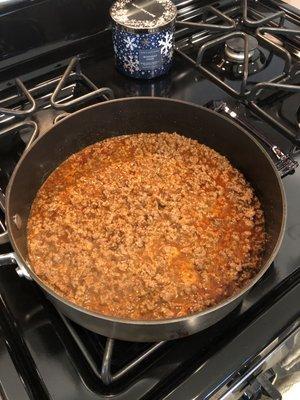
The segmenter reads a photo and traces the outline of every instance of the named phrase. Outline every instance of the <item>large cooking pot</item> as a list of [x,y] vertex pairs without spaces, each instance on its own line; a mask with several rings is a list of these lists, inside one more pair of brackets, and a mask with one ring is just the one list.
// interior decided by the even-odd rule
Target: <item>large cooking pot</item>
[[[173,339],[189,335],[213,325],[237,307],[245,295],[267,270],[272,262],[281,244],[286,220],[286,201],[281,180],[269,156],[259,143],[244,130],[232,121],[210,110],[185,102],[167,99],[142,97],[115,100],[91,106],[69,116],[57,124],[35,142],[31,148],[26,151],[20,160],[11,178],[6,195],[6,219],[10,240],[15,252],[0,256],[0,265],[12,260],[25,267],[32,279],[39,285],[61,313],[88,329],[109,337],[132,341],[156,341]],[[91,144],[109,137],[125,134],[162,131],[179,133],[197,140],[224,155],[242,172],[255,189],[264,210],[268,238],[261,270],[248,286],[239,293],[211,308],[185,317],[155,321],[141,321],[116,318],[89,311],[68,301],[47,287],[33,271],[28,261],[26,227],[31,205],[40,187],[54,169],[72,154]]]

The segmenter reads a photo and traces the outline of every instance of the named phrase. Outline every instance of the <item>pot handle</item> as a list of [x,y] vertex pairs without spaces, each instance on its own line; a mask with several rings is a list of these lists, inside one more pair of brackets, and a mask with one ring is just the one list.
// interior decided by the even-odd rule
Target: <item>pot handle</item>
[[[0,221],[0,228],[2,232],[0,234],[0,245],[3,244],[8,243],[9,241],[8,232],[4,224]],[[5,197],[4,193],[0,190],[0,208],[5,214]]]
[[16,271],[19,277],[23,277],[29,280],[33,280],[25,268],[22,264],[18,259],[16,253],[12,252],[11,253],[1,254],[0,255],[0,266],[12,265],[16,266]]
[[15,253],[11,252],[11,253],[4,254],[0,254],[0,266],[8,265],[13,264],[18,264],[17,261]]
[[275,145],[271,142],[252,125],[241,117],[234,111],[228,107],[227,103],[220,101],[222,102],[216,102],[211,104],[210,108],[218,112],[223,113],[231,118],[235,120],[244,128],[257,138],[265,145],[266,145],[276,158],[275,166],[279,173],[282,178],[294,173],[296,168],[299,166],[298,162],[294,159],[292,154],[285,154],[279,147]]
[[[34,121],[26,121],[15,124],[9,129],[16,129],[23,126],[29,126],[33,128],[33,132],[27,145],[26,146],[25,150],[28,150],[32,145],[35,141],[38,135],[39,131],[37,123]],[[2,231],[0,234],[0,245],[2,244],[9,243],[9,238],[7,229],[5,225],[0,221],[0,231]],[[5,195],[1,189],[0,190],[0,210],[2,210],[5,214]],[[30,94],[28,92],[28,98],[30,97],[31,98]],[[26,90],[25,87],[24,90]]]

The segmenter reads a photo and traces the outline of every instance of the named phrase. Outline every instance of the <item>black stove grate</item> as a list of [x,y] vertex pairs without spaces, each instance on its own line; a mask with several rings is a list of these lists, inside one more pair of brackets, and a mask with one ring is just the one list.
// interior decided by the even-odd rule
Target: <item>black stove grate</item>
[[[231,95],[242,98],[247,97],[251,92],[247,89],[247,85],[249,74],[249,33],[259,40],[259,44],[269,49],[270,54],[275,53],[284,60],[282,72],[270,78],[269,82],[276,82],[290,75],[292,64],[291,55],[287,50],[265,37],[265,32],[274,35],[278,34],[299,35],[299,30],[286,28],[281,25],[284,23],[285,13],[281,12],[261,19],[250,25],[258,28],[252,32],[244,28],[248,26],[244,18],[241,23],[235,23],[229,27],[230,33],[226,33],[207,40],[197,49],[196,56],[191,56],[181,48],[180,43],[176,48],[177,52],[195,66],[205,76],[219,85]],[[230,39],[240,37],[243,41],[243,47],[244,61],[240,62],[243,67],[240,76],[242,80],[239,91],[223,80],[222,74],[218,74],[205,66],[204,60],[204,56],[208,49],[222,45],[225,45],[226,41]],[[181,26],[193,28],[203,29],[202,24],[183,20],[176,23]],[[262,25],[277,18],[279,13],[281,17],[278,27],[266,27]],[[212,23],[213,29],[209,24],[205,29],[212,31],[217,30]],[[242,1],[243,5],[243,11],[247,6],[247,1]],[[194,40],[194,33],[191,31],[191,44]],[[197,44],[198,37],[195,35],[195,44]],[[219,13],[226,18],[226,13]],[[235,20],[230,18],[231,22]]]
[[[199,70],[202,75],[212,81],[232,96],[243,100],[256,113],[280,131],[290,140],[299,146],[300,142],[300,133],[299,124],[296,128],[287,125],[284,121],[274,118],[262,109],[257,100],[259,93],[267,92],[269,88],[275,88],[294,93],[300,91],[300,86],[292,83],[295,79],[295,66],[291,51],[287,50],[280,38],[285,37],[296,41],[300,34],[299,24],[291,25],[288,20],[289,16],[283,11],[273,12],[267,15],[262,14],[256,10],[257,3],[249,5],[247,0],[241,0],[240,7],[233,7],[216,12],[207,22],[205,7],[201,15],[194,10],[183,8],[179,14],[179,20],[177,24],[179,31],[175,48],[177,53]],[[222,54],[228,42],[240,38],[243,44],[236,56],[238,60],[231,61]],[[253,54],[249,48],[250,39],[256,41],[258,46],[254,61],[252,60]],[[217,21],[221,22],[228,17],[231,23],[227,25],[218,25]],[[200,22],[194,22],[195,18],[200,18]]]
[[[39,121],[35,114],[43,110],[48,110],[52,108],[59,111],[71,112],[88,105],[93,101],[98,100],[108,100],[114,97],[112,90],[106,87],[98,88],[81,70],[79,57],[73,57],[70,61],[64,73],[60,76],[47,80],[28,89],[18,77],[15,81],[17,92],[10,90],[10,92],[5,98],[0,100],[0,136],[2,138],[12,131],[17,131],[19,121],[24,121],[28,124],[33,124]],[[56,122],[55,118],[52,123]],[[57,111],[56,115],[60,114]]]
[[130,374],[146,360],[149,364],[150,358],[168,343],[163,341],[155,343],[145,343],[127,342],[105,337],[82,328],[61,315],[61,317],[88,364],[98,379],[107,386],[119,381]]
[[260,16],[260,14],[255,12],[255,10],[251,10],[252,14],[254,14],[256,18],[254,19],[250,19],[248,13],[248,0],[241,0],[242,13],[243,19],[244,24],[249,27],[254,27],[254,28],[262,25],[274,20],[279,19],[279,26],[283,25],[285,17],[285,15],[284,11],[281,11],[275,12],[270,15],[264,17]]
[[[75,57],[71,59],[63,75],[38,84],[28,89],[18,77],[15,81],[15,86],[17,90],[12,89],[7,97],[0,101],[0,137],[1,141],[0,156],[0,194],[1,198],[0,207],[0,245],[9,241],[5,225],[4,210],[5,197],[4,193],[10,177],[19,159],[25,150],[31,146],[37,137],[45,132],[61,119],[70,113],[99,100],[106,101],[114,98],[113,91],[107,87],[98,88],[81,70],[79,57]],[[12,158],[10,153],[10,149],[14,149]]]
[[[297,99],[299,99],[300,89],[300,85],[293,83],[299,81],[300,75],[300,71],[293,68],[288,76],[283,79],[276,82],[263,82],[258,84],[252,89],[248,99],[248,104],[257,114],[263,118],[273,126],[285,134],[286,137],[293,141],[299,146],[300,144],[300,127],[299,100],[297,104]],[[260,104],[259,99],[262,95],[267,95],[271,90],[275,90],[277,94],[284,92],[285,94],[285,99],[291,99],[287,102],[291,104],[291,108],[294,112],[290,116],[290,120],[285,120],[281,113],[274,116],[265,110]]]
[[[67,111],[82,104],[92,100],[101,98],[105,100],[110,100],[114,98],[113,91],[109,88],[106,87],[102,88],[98,88],[86,75],[82,73],[80,65],[80,61],[79,57],[75,57],[71,59],[71,60],[65,72],[60,80],[57,85],[51,97],[50,101],[53,108],[59,110]],[[71,78],[74,82],[74,75],[78,81],[79,80],[83,82],[89,90],[89,92],[78,97],[68,100],[63,101],[59,100],[59,95],[62,90],[66,84]]]
[[[206,29],[212,31],[233,31],[236,27],[236,23],[233,19],[229,17],[224,13],[223,13],[216,8],[212,6],[208,6],[203,9],[202,17],[200,21],[193,20],[198,17],[198,10],[188,11],[188,16],[185,15],[184,20],[177,20],[177,26],[181,27],[185,27],[195,29]],[[210,19],[218,18],[222,23],[215,24]]]

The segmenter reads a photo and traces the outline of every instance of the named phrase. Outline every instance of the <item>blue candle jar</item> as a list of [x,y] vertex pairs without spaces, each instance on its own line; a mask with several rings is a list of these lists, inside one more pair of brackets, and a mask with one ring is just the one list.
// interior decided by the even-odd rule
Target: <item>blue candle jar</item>
[[131,77],[145,79],[151,79],[162,75],[168,72],[172,64],[174,47],[174,33],[177,10],[174,4],[169,0],[117,0],[112,6],[110,10],[110,14],[113,21],[113,42],[117,69],[121,72]]

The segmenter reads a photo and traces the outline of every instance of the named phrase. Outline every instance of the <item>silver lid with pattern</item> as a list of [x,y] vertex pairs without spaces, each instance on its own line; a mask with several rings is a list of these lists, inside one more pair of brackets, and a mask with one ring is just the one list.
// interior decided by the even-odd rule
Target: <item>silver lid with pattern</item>
[[131,32],[154,32],[159,31],[170,24],[174,23],[177,13],[177,9],[171,0],[118,0],[111,6],[110,13],[111,17],[116,24]]

